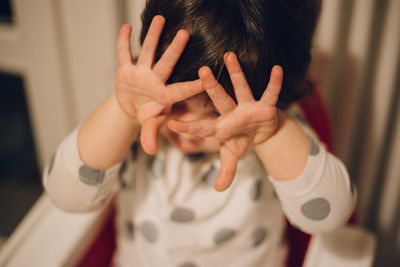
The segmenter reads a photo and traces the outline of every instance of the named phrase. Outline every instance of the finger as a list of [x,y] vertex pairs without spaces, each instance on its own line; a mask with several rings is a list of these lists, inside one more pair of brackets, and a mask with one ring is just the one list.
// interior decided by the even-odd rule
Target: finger
[[233,85],[236,98],[238,103],[253,102],[254,98],[244,74],[240,66],[240,64],[236,56],[233,52],[227,52],[224,57],[224,61],[226,65]]
[[157,152],[157,139],[158,133],[162,125],[165,121],[166,120],[166,116],[164,115],[160,115],[162,116],[153,117],[145,121],[142,126],[140,138],[141,143],[143,148],[146,153],[153,155]]
[[198,80],[183,82],[175,83],[167,85],[166,90],[160,91],[160,98],[163,99],[163,100],[166,105],[170,105],[180,101],[182,101],[188,98],[200,93],[204,91],[204,89],[200,80],[198,78]]
[[[143,102],[137,105],[138,112],[136,117],[139,123],[143,124],[145,121],[162,113],[162,112],[166,107],[162,104],[155,101],[148,101],[146,98],[145,102]],[[137,100],[139,97],[141,96],[137,96]]]
[[281,90],[282,86],[283,78],[283,72],[282,68],[278,65],[276,65],[271,69],[270,79],[266,89],[263,94],[260,101],[270,106],[275,106],[278,100],[279,94]]
[[148,81],[146,81],[146,88],[138,87],[133,88],[134,92],[139,95],[144,96],[153,100],[165,106],[168,106],[185,99],[195,95],[204,91],[200,80],[196,80],[192,81],[176,83],[165,86],[164,84],[157,79],[151,79]]
[[232,98],[228,95],[224,89],[218,82],[215,78],[210,68],[206,66],[199,69],[199,76],[201,80],[203,86],[219,113],[222,115],[227,113],[236,107],[236,104]]
[[248,131],[253,127],[259,127],[266,122],[269,122],[270,118],[275,117],[276,110],[269,107],[257,110],[250,107],[245,109],[239,110],[226,115],[223,120],[221,120],[218,126],[218,130],[215,136],[220,140],[226,140],[234,136],[241,134],[248,135],[252,133]]
[[141,51],[138,58],[137,64],[140,65],[144,65],[150,67],[152,66],[156,49],[157,49],[158,42],[161,35],[161,33],[165,24],[165,20],[163,16],[158,15],[153,18],[153,19],[150,25],[142,46]]
[[221,148],[220,156],[221,166],[220,172],[215,184],[214,187],[217,191],[223,191],[227,189],[231,184],[235,175],[237,167],[237,164],[239,159],[234,155],[226,148]]
[[122,25],[119,32],[117,44],[117,61],[119,66],[126,64],[131,64],[133,63],[130,44],[131,29],[131,25],[127,23],[123,25]]
[[180,30],[178,32],[173,40],[160,59],[155,65],[153,69],[158,76],[165,82],[166,82],[172,73],[174,68],[176,64],[183,52],[189,39],[189,33],[185,30]]
[[216,121],[215,119],[213,120],[205,120],[189,121],[169,120],[167,126],[173,131],[179,133],[185,133],[199,137],[205,138],[208,137],[215,135],[216,131]]
[[223,141],[228,140],[228,139],[243,133],[243,127],[246,127],[242,124],[243,125],[236,123],[232,122],[230,123],[226,123],[220,124],[219,128],[216,134],[216,138]]

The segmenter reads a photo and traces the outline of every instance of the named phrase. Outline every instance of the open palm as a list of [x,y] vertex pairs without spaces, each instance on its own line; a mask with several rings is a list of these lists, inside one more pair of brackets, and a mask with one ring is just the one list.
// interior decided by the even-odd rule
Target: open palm
[[225,190],[231,183],[234,177],[239,159],[243,156],[252,145],[256,145],[264,142],[274,134],[278,126],[278,110],[276,106],[277,101],[282,84],[283,74],[281,67],[276,66],[272,69],[269,83],[260,100],[256,101],[253,96],[235,53],[229,52],[224,55],[224,61],[227,68],[233,85],[237,103],[228,95],[224,89],[215,78],[209,67],[202,67],[199,71],[199,75],[204,88],[220,114],[219,118],[196,121],[182,121],[172,120],[168,122],[168,126],[174,131],[182,133],[186,133],[201,137],[206,137],[215,136],[220,142],[220,151],[221,169],[215,187],[219,191]]
[[183,52],[189,39],[189,33],[184,30],[179,30],[172,42],[158,61],[154,63],[155,54],[160,36],[166,20],[160,15],[154,17],[146,36],[140,53],[137,62],[134,64],[130,49],[130,42],[131,28],[129,24],[122,25],[119,35],[117,52],[118,64],[116,87],[116,96],[119,104],[126,114],[137,119],[142,126],[140,139],[143,147],[146,152],[153,154],[156,152],[156,139],[158,131],[161,126],[165,121],[170,108],[175,103],[181,101],[198,93],[203,91],[200,80],[176,83],[167,85],[165,84],[172,73],[175,65]]

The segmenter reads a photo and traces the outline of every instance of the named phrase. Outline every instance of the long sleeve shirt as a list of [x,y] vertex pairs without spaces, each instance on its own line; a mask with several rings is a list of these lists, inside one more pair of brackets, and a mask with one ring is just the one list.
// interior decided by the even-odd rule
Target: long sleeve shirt
[[220,165],[218,154],[211,153],[196,157],[186,155],[177,148],[161,140],[158,153],[154,156],[147,155],[136,142],[125,160],[105,170],[96,170],[85,165],[79,154],[77,143],[77,137],[79,126],[64,139],[46,166],[43,175],[43,183],[47,193],[55,204],[62,209],[71,212],[85,212],[102,208],[107,200],[116,194],[117,214],[117,250],[114,255],[114,265],[121,267],[133,266],[144,267],[152,266],[183,267],[222,266],[236,267],[281,266],[284,259],[286,247],[283,239],[285,228],[285,215],[291,223],[305,232],[313,234],[327,232],[336,228],[345,223],[351,214],[355,204],[355,194],[350,182],[346,169],[341,161],[329,152],[307,125],[300,121],[300,125],[312,140],[305,168],[299,176],[289,181],[279,181],[270,176],[257,157],[256,153],[250,150],[239,162],[234,181],[225,192],[216,192],[213,187]]

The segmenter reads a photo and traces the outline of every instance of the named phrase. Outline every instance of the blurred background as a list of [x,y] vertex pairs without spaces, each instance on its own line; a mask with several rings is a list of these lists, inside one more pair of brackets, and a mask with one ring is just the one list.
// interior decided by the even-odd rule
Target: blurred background
[[[0,246],[12,233],[43,191],[40,179],[41,171],[62,139],[104,99],[112,92],[115,69],[115,47],[117,33],[120,25],[128,20],[133,26],[133,50],[137,54],[140,16],[144,0],[85,0],[0,0]],[[331,114],[336,155],[344,161],[354,182],[358,185],[359,200],[357,205],[359,223],[376,234],[378,243],[374,266],[400,266],[400,34],[400,0],[330,0],[324,2],[314,43],[313,58],[310,75],[322,92]]]

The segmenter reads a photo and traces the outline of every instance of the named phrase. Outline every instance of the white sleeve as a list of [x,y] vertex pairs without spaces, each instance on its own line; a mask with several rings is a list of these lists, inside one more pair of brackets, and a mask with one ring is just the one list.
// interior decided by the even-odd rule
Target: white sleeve
[[337,228],[346,223],[354,210],[356,199],[356,193],[350,181],[348,173],[343,163],[336,157],[326,150],[323,144],[318,142],[309,129],[305,129],[310,137],[311,143],[308,159],[305,167],[301,174],[294,179],[287,181],[279,181],[270,176],[269,179],[272,182],[281,201],[283,210],[291,224],[298,227],[303,231],[311,234],[328,232]]
[[46,165],[43,172],[42,181],[46,192],[55,205],[66,211],[80,213],[100,209],[113,194],[119,189],[118,174],[122,163],[118,163],[105,170],[97,170],[85,165],[79,154],[77,142],[77,138],[79,127],[72,132],[62,141],[57,150]]

